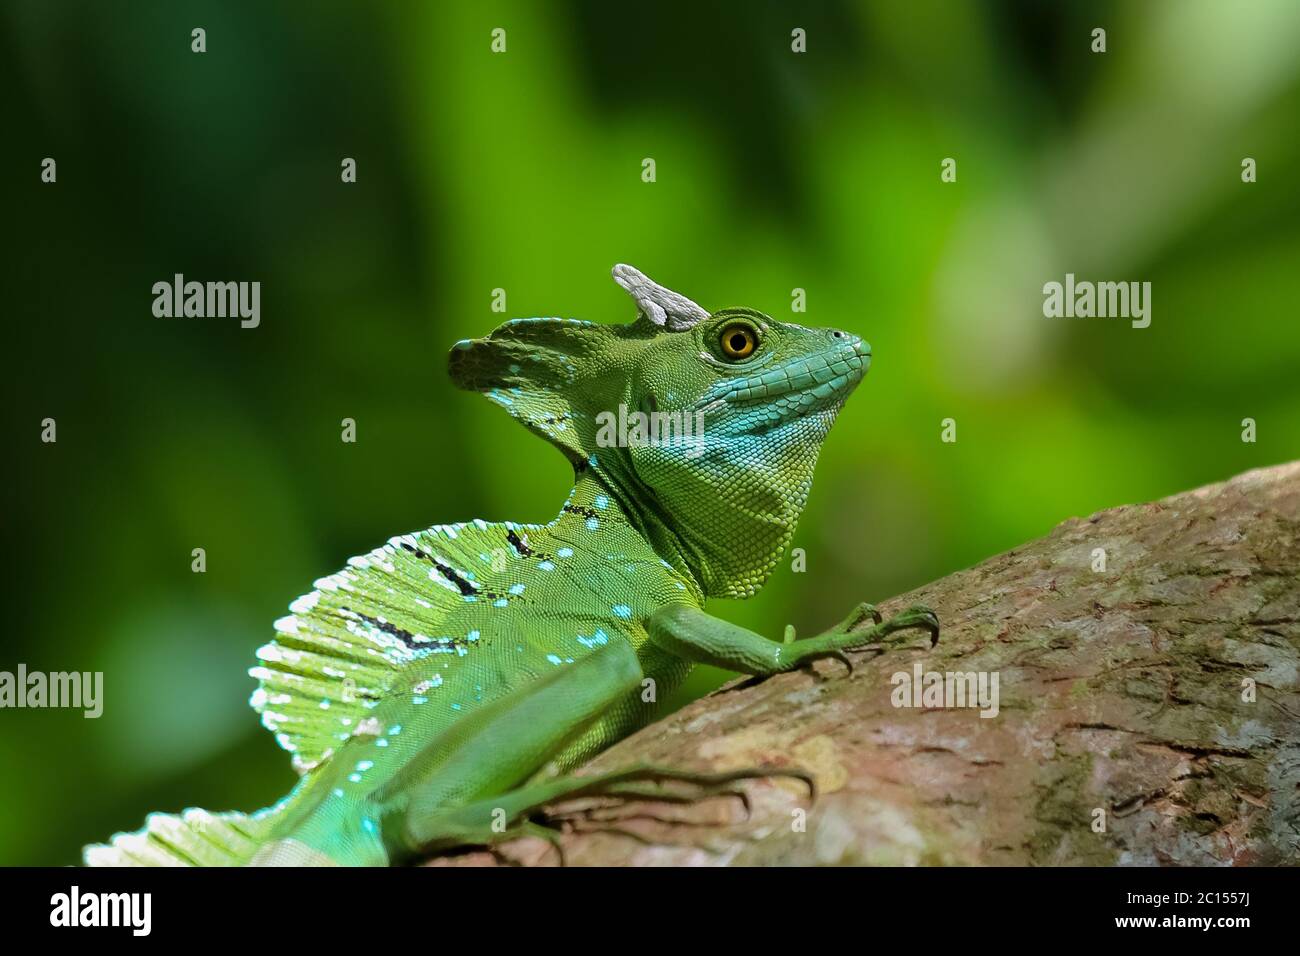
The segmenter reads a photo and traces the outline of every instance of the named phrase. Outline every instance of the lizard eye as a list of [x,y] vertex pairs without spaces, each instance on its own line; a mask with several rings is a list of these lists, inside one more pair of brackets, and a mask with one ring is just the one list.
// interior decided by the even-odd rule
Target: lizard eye
[[722,353],[730,359],[744,359],[751,355],[757,347],[757,338],[753,330],[747,325],[736,323],[725,327],[721,333],[719,342]]

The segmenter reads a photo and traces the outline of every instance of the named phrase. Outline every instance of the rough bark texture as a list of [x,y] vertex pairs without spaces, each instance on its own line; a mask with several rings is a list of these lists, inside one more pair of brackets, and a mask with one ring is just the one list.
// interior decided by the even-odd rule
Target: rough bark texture
[[[750,781],[751,814],[735,799],[715,799],[691,806],[626,805],[607,812],[628,817],[617,832],[568,832],[563,839],[568,864],[1084,864],[1271,864],[1300,862],[1300,462],[1256,471],[1152,504],[1117,508],[1063,523],[1048,536],[883,604],[886,616],[916,602],[933,606],[945,627],[933,651],[922,637],[888,653],[855,652],[852,677],[837,661],[704,698],[599,756],[583,773],[644,761],[680,768],[722,770],[758,765],[806,768],[816,774],[820,793],[811,805],[802,787],[789,780]],[[983,719],[975,709],[894,707],[892,674],[912,671],[916,661],[928,671],[980,671],[999,674],[1000,711]],[[525,864],[554,864],[557,855],[543,841],[531,839],[510,844],[506,855]],[[488,854],[472,854],[438,863],[492,863]],[[1105,549],[1106,571],[1094,571],[1094,549]]]

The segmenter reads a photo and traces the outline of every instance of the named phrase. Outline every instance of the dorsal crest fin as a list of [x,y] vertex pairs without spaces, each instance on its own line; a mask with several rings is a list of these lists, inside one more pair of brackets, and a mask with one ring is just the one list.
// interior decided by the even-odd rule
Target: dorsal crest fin
[[276,638],[257,650],[258,664],[249,671],[261,683],[249,701],[282,746],[293,754],[293,765],[301,774],[311,770],[351,736],[378,731],[369,712],[388,694],[406,691],[403,673],[409,665],[432,654],[467,654],[475,637],[449,633],[444,626],[451,612],[478,598],[477,574],[511,550],[509,535],[524,536],[538,526],[473,521],[394,537],[381,547],[347,561],[347,567],[315,582],[315,589],[290,604],[291,614],[275,622]]

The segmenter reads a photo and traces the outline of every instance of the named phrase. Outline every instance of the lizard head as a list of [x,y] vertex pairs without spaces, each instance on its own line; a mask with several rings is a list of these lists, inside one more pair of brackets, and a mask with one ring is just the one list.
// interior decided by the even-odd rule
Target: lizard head
[[484,339],[458,343],[451,356],[451,377],[460,386],[483,391],[531,429],[563,449],[580,473],[593,470],[644,527],[658,549],[675,551],[710,597],[746,597],[760,589],[788,545],[806,501],[820,448],[842,405],[870,366],[870,347],[850,333],[780,322],[749,308],[727,308],[711,313],[626,266],[617,266],[613,275],[638,303],[638,321],[621,327],[557,319],[528,319],[506,323]]

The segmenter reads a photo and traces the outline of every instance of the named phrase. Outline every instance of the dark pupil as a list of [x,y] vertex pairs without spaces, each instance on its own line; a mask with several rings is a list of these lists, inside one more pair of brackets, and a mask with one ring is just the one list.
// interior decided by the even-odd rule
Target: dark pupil
[[743,351],[747,343],[745,336],[741,333],[734,333],[730,339],[730,345],[732,350],[736,352]]

